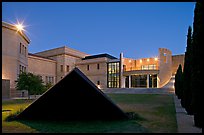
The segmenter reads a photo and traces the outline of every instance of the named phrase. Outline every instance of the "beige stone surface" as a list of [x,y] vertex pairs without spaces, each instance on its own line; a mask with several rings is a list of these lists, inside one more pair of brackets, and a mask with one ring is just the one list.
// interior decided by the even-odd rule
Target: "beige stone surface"
[[[76,64],[76,68],[77,67],[93,82],[97,87],[98,85],[98,80],[100,83],[99,87],[102,88],[107,88],[107,63],[109,59],[105,57],[103,57],[101,58],[90,59],[84,60],[78,60]],[[99,70],[97,67],[98,63],[99,65]],[[89,66],[89,71],[87,68],[88,64]]]
[[2,98],[10,98],[10,81],[5,79],[2,79]]
[[[56,75],[56,82],[58,82],[60,80],[70,72],[68,71],[70,71],[75,68],[76,61],[80,59],[86,57],[84,56],[88,56],[88,54],[72,49],[67,47],[68,46],[64,46],[62,47],[56,48],[40,52],[34,54],[45,57],[52,59],[56,61],[56,71],[55,69]],[[69,66],[69,70],[67,70],[67,66]],[[61,69],[62,66],[62,71]]]
[[46,79],[46,75],[48,77],[54,77],[54,84],[56,81],[55,82],[56,78],[56,61],[44,58],[31,55],[29,55],[28,58],[28,72],[33,73],[33,74],[42,76],[43,82],[47,83]]
[[[20,74],[20,69],[19,67],[20,65],[25,67],[27,71],[28,63],[27,59],[28,55],[28,50],[27,52],[28,44],[31,42],[23,32],[17,32],[17,29],[13,25],[2,22],[2,79],[9,79],[10,81],[10,86],[11,88],[15,88],[16,84],[15,82],[17,79],[19,72]],[[22,45],[20,48],[20,44],[22,44]],[[21,52],[20,50],[21,47]]]
[[185,55],[183,54],[179,55],[173,55],[172,58],[172,74],[175,75],[177,70],[179,66],[180,63],[182,66],[182,70],[184,67],[184,63]]
[[170,80],[172,76],[172,69],[171,71],[172,64],[172,52],[169,50],[165,48],[159,48],[159,67],[158,82],[158,86],[159,88],[162,87],[167,84]]
[[[30,72],[42,76],[43,81],[46,82],[46,77],[54,77],[54,83],[59,81],[73,69],[77,66],[94,84],[98,85],[98,82],[100,82],[100,88],[107,88],[107,64],[111,59],[104,57],[89,59],[82,60],[85,56],[89,56],[89,54],[64,46],[39,52],[32,55],[28,55],[28,45],[30,42],[29,38],[22,32],[17,32],[15,26],[2,22],[2,79],[9,79],[10,83],[11,91],[15,94],[15,84],[18,76],[20,72],[20,65],[25,67],[27,72]],[[171,51],[165,48],[159,48],[159,53],[156,61],[154,57],[137,59],[125,58],[121,57],[120,59],[122,63],[120,76],[121,87],[125,87],[125,76],[128,76],[132,74],[158,74],[158,87],[164,86],[170,79],[177,69],[179,64],[184,64],[184,55],[174,55],[173,57]],[[155,65],[155,69],[147,70],[141,70],[143,65],[143,67],[149,65]],[[89,70],[86,69],[89,64]],[[21,43],[24,47],[20,47]],[[100,68],[97,68],[98,63]]]

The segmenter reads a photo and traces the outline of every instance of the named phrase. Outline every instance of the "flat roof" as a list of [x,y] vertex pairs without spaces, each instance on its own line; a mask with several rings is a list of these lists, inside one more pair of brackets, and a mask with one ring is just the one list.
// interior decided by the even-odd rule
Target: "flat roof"
[[37,57],[50,60],[54,61],[56,61],[50,58],[45,57],[34,54],[30,53],[28,53],[28,55]]
[[84,58],[81,59],[83,60],[92,59],[104,57],[111,59],[117,59],[117,58],[113,56],[106,53],[102,54],[95,55],[87,56]]

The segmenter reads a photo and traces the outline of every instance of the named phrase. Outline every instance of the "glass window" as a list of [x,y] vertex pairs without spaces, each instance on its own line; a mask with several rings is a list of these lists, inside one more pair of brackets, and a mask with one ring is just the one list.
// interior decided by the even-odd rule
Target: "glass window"
[[25,48],[25,57],[26,55],[26,46]]
[[123,71],[126,71],[126,65],[123,65]]
[[152,70],[156,69],[156,65],[155,64],[153,65],[143,65],[141,66],[141,70]]
[[61,65],[61,72],[63,72],[63,65]]
[[20,43],[20,51],[19,49],[20,53],[21,55],[21,49],[22,43]]
[[45,82],[48,83],[48,76],[46,76],[46,78]]
[[142,65],[141,69],[144,70],[148,70],[148,65]]
[[131,87],[147,87],[147,75],[131,75]]
[[21,69],[21,65],[19,65],[19,72],[21,73],[22,72]]
[[98,63],[97,65],[97,69],[101,68],[100,67]]
[[23,44],[22,50],[22,54],[24,54],[24,46]]
[[89,70],[89,65],[87,65],[87,70]]
[[69,65],[67,65],[67,72],[69,72]]
[[107,78],[108,82],[107,83],[109,88],[119,88],[120,84],[120,79],[118,78],[120,78],[119,74],[120,70],[119,71],[120,66],[118,65],[121,63],[117,62],[112,62],[114,63],[108,63],[107,69],[108,75],[107,74],[108,80]]

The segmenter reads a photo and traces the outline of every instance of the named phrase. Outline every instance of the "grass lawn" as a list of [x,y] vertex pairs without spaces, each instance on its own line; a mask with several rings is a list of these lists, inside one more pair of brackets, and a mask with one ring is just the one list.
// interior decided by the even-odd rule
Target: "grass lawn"
[[11,113],[15,112],[21,108],[24,108],[29,105],[32,101],[30,100],[24,100],[2,101],[2,133],[19,133],[25,132],[29,133],[33,132],[50,133],[91,133],[89,132],[96,133],[177,133],[177,125],[176,120],[175,109],[173,99],[173,95],[155,94],[107,94],[120,108],[126,112],[136,112],[142,119],[133,120],[115,121],[106,122],[102,121],[78,122],[56,122],[34,121],[14,121],[8,122],[4,119]]

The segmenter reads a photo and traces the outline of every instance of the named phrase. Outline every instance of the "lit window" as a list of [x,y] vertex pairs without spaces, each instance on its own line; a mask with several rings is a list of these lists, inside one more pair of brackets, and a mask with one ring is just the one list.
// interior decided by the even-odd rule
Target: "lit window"
[[140,63],[142,63],[142,60],[140,58]]
[[146,60],[149,62],[149,59]]
[[155,70],[156,69],[156,65],[142,65],[141,68],[141,70]]

